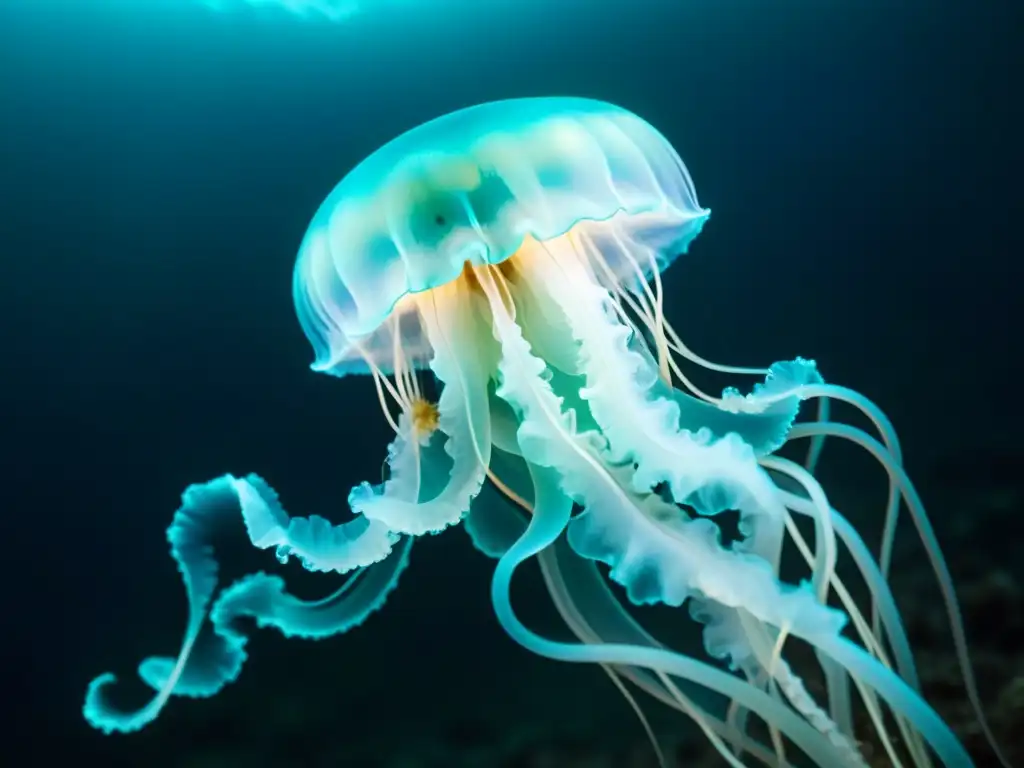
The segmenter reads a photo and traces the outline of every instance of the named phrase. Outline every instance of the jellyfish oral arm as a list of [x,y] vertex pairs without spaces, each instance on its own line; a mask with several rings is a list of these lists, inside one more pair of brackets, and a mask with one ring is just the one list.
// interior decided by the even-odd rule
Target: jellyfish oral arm
[[[661,528],[636,507],[645,505],[652,517],[658,516],[656,497],[639,498],[622,485],[624,478],[616,478],[585,437],[574,434],[573,415],[561,412],[561,402],[543,379],[544,364],[531,354],[519,328],[494,303],[499,297],[487,275],[479,278],[495,309],[495,332],[503,349],[498,395],[510,401],[521,417],[519,440],[524,458],[538,466],[548,468],[568,496],[583,505],[585,511],[569,525],[570,543],[576,538],[575,549],[593,556],[597,550],[611,551],[619,540],[635,548],[637,537],[626,536],[617,527],[642,525]],[[777,702],[766,709],[756,689],[733,691],[738,680],[700,663],[661,650],[608,646],[561,646],[540,640],[520,626],[507,606],[507,583],[516,564],[534,552],[522,553],[525,547],[540,549],[545,545],[524,543],[538,538],[536,527],[501,560],[494,578],[492,597],[506,630],[530,649],[564,660],[643,666],[671,674],[679,674],[680,666],[701,668],[682,675],[735,699],[737,693],[745,705],[758,711],[770,722],[779,723],[788,736],[824,764],[861,766],[856,751],[833,732],[828,738],[800,719],[774,712]],[[728,602],[739,600],[758,612],[786,610],[784,606],[803,605],[793,615],[820,612],[831,632],[838,631],[842,618],[815,602],[809,591],[770,595],[752,593],[748,590],[774,589],[774,579],[737,577],[727,566],[704,562],[712,553],[712,523],[694,520],[692,530],[668,535],[663,529],[643,538],[651,548],[664,544],[670,551],[657,558],[657,599],[675,606],[702,588]],[[634,591],[641,575],[625,557],[615,557],[612,574]],[[748,557],[749,567],[771,571],[767,565]],[[534,516],[535,525],[542,526],[540,504]],[[773,621],[782,624],[784,620],[774,614]],[[719,555],[731,557],[719,548]]]
[[[858,682],[877,692],[919,731],[950,765],[965,764],[966,753],[949,730],[914,690],[870,655],[839,636],[844,617],[824,605],[813,589],[783,587],[777,579],[773,561],[748,552],[723,550],[709,520],[681,520],[677,509],[648,492],[652,484],[629,476],[631,463],[606,445],[615,438],[604,432],[586,437],[576,434],[574,413],[562,413],[562,403],[545,380],[545,364],[532,355],[520,328],[508,315],[496,284],[501,277],[493,270],[479,277],[494,314],[494,331],[502,350],[497,395],[510,403],[520,417],[519,443],[526,461],[556,470],[564,493],[585,508],[568,526],[569,540],[580,554],[610,563],[613,577],[623,583],[634,602],[656,601],[676,605],[693,596],[735,612],[743,627],[747,615],[757,623],[728,635],[724,651],[736,660],[753,657],[779,684],[797,708],[836,751],[832,762],[861,765],[858,749],[811,700],[799,681],[770,647],[778,632],[802,637],[850,672]],[[691,480],[681,500],[706,492],[726,479],[737,487],[716,501],[701,500],[712,513],[751,498],[772,505],[767,514],[784,522],[788,513],[776,489],[751,453],[716,455],[695,442],[690,453]],[[641,443],[637,424],[649,424],[648,444],[671,436],[676,429],[674,419],[652,424],[633,413],[632,434]],[[665,474],[660,479],[676,492],[670,471],[678,471],[678,456],[665,456]],[[579,284],[573,294],[576,309],[587,300]],[[758,648],[759,625],[773,629]],[[581,368],[587,373],[586,343],[580,343]],[[597,289],[593,304],[600,308],[606,296]],[[628,399],[620,392],[617,400],[620,416]],[[582,393],[594,412],[594,399]],[[627,452],[626,456],[640,463],[639,456]],[[821,574],[827,587],[832,574]],[[820,518],[820,498],[814,507]]]
[[[219,591],[219,567],[213,547],[214,534],[224,523],[241,516],[252,534],[267,516],[278,522],[261,530],[272,538],[261,540],[268,547],[279,529],[295,531],[292,523],[303,518],[289,518],[281,508],[275,492],[261,479],[253,475],[241,479],[228,475],[187,488],[168,532],[172,555],[183,577],[188,605],[188,625],[177,657],[148,657],[138,666],[139,677],[157,693],[146,705],[134,710],[127,710],[112,702],[108,692],[117,679],[109,672],[94,679],[88,687],[83,708],[84,717],[94,727],[107,733],[137,731],[156,719],[172,695],[193,698],[211,697],[237,678],[246,659],[247,637],[239,627],[239,617],[251,617],[259,627],[273,627],[288,636],[316,639],[342,633],[358,625],[383,605],[407,566],[412,538],[397,539],[384,557],[365,567],[358,567],[341,586],[323,600],[305,601],[288,594],[282,578],[258,572],[242,578]],[[343,548],[352,549],[352,539],[346,536]],[[315,541],[321,553],[325,539]],[[301,533],[294,539],[305,540]],[[328,552],[327,558],[338,560]]]
[[766,721],[775,723],[797,744],[820,765],[865,767],[856,754],[840,751],[816,730],[767,694],[745,684],[738,678],[704,663],[661,648],[608,643],[575,645],[547,640],[530,631],[517,617],[510,602],[510,586],[515,570],[525,560],[551,545],[568,524],[573,502],[558,488],[560,481],[557,471],[531,466],[531,471],[537,480],[535,510],[527,531],[501,558],[492,578],[491,595],[498,620],[509,635],[527,649],[549,658],[571,662],[641,667],[695,682],[743,703],[745,707],[760,714]]
[[299,558],[307,570],[343,573],[378,562],[388,556],[398,536],[387,528],[383,523],[360,516],[348,522],[337,525],[320,516],[290,518],[284,511],[272,489],[259,478],[253,477],[232,480],[241,505],[243,518],[251,541],[258,549],[275,548],[278,559],[284,560],[293,555]]
[[[444,386],[438,404],[438,428],[444,437],[443,450],[450,460],[449,481],[435,497],[423,499],[419,489],[391,482],[375,487],[365,483],[353,490],[348,501],[353,510],[385,525],[390,531],[412,535],[438,532],[461,521],[484,482],[491,451],[491,425],[487,387],[492,374],[492,364],[480,350],[479,335],[481,327],[480,312],[466,286],[455,284],[417,298],[418,309],[434,351],[430,366],[436,377]],[[400,433],[390,452],[389,463],[394,471],[405,462],[426,463],[429,468],[444,463],[429,455],[431,446],[420,451],[416,440]]]

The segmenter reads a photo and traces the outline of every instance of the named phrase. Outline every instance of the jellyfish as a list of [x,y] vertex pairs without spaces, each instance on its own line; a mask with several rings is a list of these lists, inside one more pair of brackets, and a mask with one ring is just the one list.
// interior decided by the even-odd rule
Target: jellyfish
[[[300,246],[291,284],[297,317],[315,353],[312,370],[337,377],[361,377],[373,386],[393,435],[382,483],[361,483],[347,495],[347,519],[289,515],[270,485],[258,476],[225,475],[187,489],[167,535],[188,594],[189,618],[178,656],[146,658],[137,671],[155,694],[141,709],[125,710],[112,701],[113,674],[101,675],[89,685],[83,714],[93,726],[108,732],[137,730],[154,720],[171,696],[210,697],[237,677],[247,656],[243,616],[292,636],[318,638],[345,633],[382,607],[407,567],[414,539],[461,526],[477,549],[496,560],[489,592],[496,618],[512,640],[545,658],[599,666],[624,694],[657,748],[637,692],[657,699],[695,723],[728,764],[784,766],[798,754],[824,768],[865,767],[860,722],[894,765],[972,765],[965,748],[922,695],[914,658],[888,581],[897,517],[905,508],[917,529],[942,591],[969,698],[986,732],[952,580],[918,494],[903,468],[899,439],[884,413],[863,395],[824,380],[814,362],[800,357],[759,369],[713,363],[691,350],[671,324],[661,273],[688,250],[709,219],[679,154],[662,134],[635,114],[607,103],[579,98],[536,98],[483,103],[428,122],[394,139],[359,164],[336,186],[316,212]],[[816,473],[826,438],[850,441],[873,456],[890,478],[878,555],[830,500]],[[321,601],[300,600],[288,592],[282,575],[257,573],[223,585],[215,555],[216,532],[241,518],[252,545],[344,580]],[[510,584],[526,561],[538,562],[551,600],[576,641],[555,641],[525,626],[510,598]],[[632,607],[654,604],[680,609],[680,620],[701,623],[704,650],[686,654],[645,630]],[[691,380],[695,367],[755,380],[753,387],[709,394]],[[832,400],[862,411],[873,433],[832,419]],[[784,544],[798,553],[804,576],[795,582],[780,575]],[[867,598],[858,601],[836,570],[848,558]],[[722,537],[726,511],[739,516],[738,536]],[[783,446],[808,447],[802,463]],[[824,682],[822,694],[805,683],[810,674]],[[818,405],[808,419],[800,411],[809,400]]]

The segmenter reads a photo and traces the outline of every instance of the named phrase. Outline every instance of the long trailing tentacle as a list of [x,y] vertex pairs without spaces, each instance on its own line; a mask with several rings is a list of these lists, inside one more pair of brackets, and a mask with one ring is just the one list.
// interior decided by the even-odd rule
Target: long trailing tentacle
[[[222,591],[211,607],[219,582],[219,566],[214,556],[213,542],[223,525],[241,514],[252,534],[253,520],[284,515],[272,490],[256,475],[241,479],[228,475],[186,489],[168,532],[172,555],[182,575],[188,602],[188,623],[177,658],[153,657],[145,659],[138,668],[139,675],[157,694],[138,710],[124,710],[112,702],[107,692],[117,679],[111,672],[98,676],[88,686],[83,711],[88,723],[105,732],[128,732],[141,729],[156,718],[171,696],[210,697],[237,678],[246,657],[246,637],[235,623],[239,617],[253,617],[259,627],[272,626],[291,636],[318,638],[342,633],[362,623],[373,611],[381,607],[407,565],[412,538],[402,538],[386,556],[360,565],[339,589],[320,601],[303,601],[289,594],[281,577],[258,573],[244,577]],[[360,539],[346,536],[343,543],[358,548]],[[313,537],[321,545],[326,539]]]
[[[578,556],[561,536],[555,544],[538,555],[542,573],[555,607],[579,640],[592,643],[614,642],[656,647],[663,647],[647,634],[621,606],[605,585],[593,562]],[[514,435],[501,437],[509,452],[496,451],[492,468],[496,485],[482,491],[465,523],[465,528],[478,549],[491,557],[500,558],[525,531],[527,523],[518,509],[512,508],[512,503],[532,513],[532,486]],[[721,737],[740,753],[746,752],[769,764],[774,755],[743,733],[742,719],[735,712],[727,723],[707,710],[707,705],[724,712],[725,703],[715,701],[713,694],[685,681],[664,681],[659,674],[640,668],[602,665],[615,681],[620,675],[659,700],[691,717],[714,738]],[[616,682],[649,731],[649,727],[637,702]],[[509,417],[503,415],[501,430],[513,428]],[[524,328],[524,336],[533,329]]]
[[[613,436],[612,449],[639,446],[649,450],[648,435],[662,437],[664,424],[675,423],[681,435],[710,435],[711,439],[667,441],[655,463],[668,461],[677,466],[696,466],[699,462],[669,455],[673,452],[712,454],[714,450],[736,445],[738,455],[735,462],[719,460],[718,465],[734,472],[713,479],[741,487],[757,480],[760,490],[742,511],[747,533],[757,533],[740,545],[774,562],[777,557],[784,509],[774,498],[774,487],[747,462],[750,472],[736,474],[744,450],[771,462],[768,456],[784,444],[799,410],[801,389],[821,381],[813,362],[801,360],[776,364],[766,371],[741,370],[745,373],[766,373],[765,384],[755,386],[753,395],[767,402],[757,409],[726,409],[721,401],[704,402],[669,387],[662,346],[658,346],[658,361],[654,360],[630,320],[603,289],[589,280],[592,270],[606,266],[598,249],[590,249],[591,261],[578,260],[577,240],[586,246],[586,239],[571,237],[534,247],[530,266],[516,286],[532,288],[534,294],[550,293],[565,316],[561,320],[578,344],[574,369],[584,374],[583,409],[590,414],[592,406],[603,410],[604,419],[598,418],[602,433],[607,433],[610,421],[624,440],[617,446]],[[825,718],[784,663],[772,659],[772,639],[728,608],[704,600],[695,615],[710,623],[706,632],[709,652],[745,669],[751,679],[763,677],[758,667],[769,662],[784,680],[787,693],[808,717],[817,720],[824,731],[835,727]],[[836,555],[827,511],[821,503],[816,518],[819,530],[814,576],[820,601],[827,593]],[[648,302],[634,301],[629,294],[618,293],[646,323],[646,329],[657,343],[664,325],[660,311],[648,311],[657,298],[647,289]],[[843,676],[829,659],[821,660],[830,678],[830,707],[847,723]],[[640,404],[650,395],[661,407],[649,407],[646,421],[628,406]],[[649,394],[629,402],[637,378]],[[590,307],[600,307],[603,299],[607,316],[595,317]],[[639,449],[617,457],[624,461],[638,460]],[[712,514],[729,505],[719,501],[703,512]],[[532,340],[546,337],[529,327],[523,331]],[[727,390],[723,399],[731,402],[740,396],[735,390]],[[726,435],[739,435],[740,441],[713,442]],[[759,642],[763,651],[755,655],[753,644]],[[759,530],[753,530],[756,517],[762,518]],[[588,307],[588,291],[597,297]],[[852,737],[849,726],[840,730]],[[686,378],[673,367],[685,385]],[[757,637],[743,639],[752,631]]]
[[[593,443],[575,433],[572,415],[561,411],[561,404],[543,377],[544,364],[532,355],[518,328],[498,307],[494,296],[495,331],[503,350],[498,394],[520,411],[519,441],[524,456],[532,465],[558,467],[556,477],[562,486],[584,483],[563,496],[580,502],[587,511],[575,519],[569,533],[583,521],[592,527],[581,535],[606,551],[622,532],[613,530],[618,524],[636,525],[642,518],[622,514],[639,503],[653,503],[657,497],[636,498],[611,473],[612,469],[596,455]],[[540,639],[518,624],[507,602],[507,582],[518,563],[542,547],[523,543],[539,523],[542,500],[538,486],[537,511],[523,540],[502,557],[495,575],[492,592],[502,625],[524,645],[545,655],[568,660],[644,667],[689,679],[738,701],[777,727],[822,764],[862,766],[854,748],[837,743],[834,734],[828,738],[770,696],[731,675],[706,664],[659,649],[624,646],[565,646]],[[832,612],[818,605],[810,593],[794,591],[783,594],[773,579],[736,577],[725,582],[712,578],[744,567],[743,554],[722,551],[710,530],[677,537],[668,526],[647,542],[654,543],[668,539],[670,548],[682,540],[694,548],[683,556],[658,557],[656,568],[639,570],[622,561],[619,576],[629,583],[637,601],[636,590],[656,589],[665,602],[678,605],[689,593],[693,578],[704,576],[697,584],[725,601],[740,599],[754,611],[783,611],[789,618],[773,617],[773,623],[824,621],[830,634],[839,632]],[[728,567],[699,564],[707,555],[737,558]],[[745,592],[750,589],[774,591],[771,595]],[[491,291],[486,278],[480,280],[486,291]],[[746,564],[757,569],[755,559]],[[703,530],[701,520],[692,523]],[[680,567],[693,573],[678,573]],[[588,491],[587,483],[598,484]],[[598,553],[591,548],[590,557]]]
[[[599,285],[585,281],[586,271],[573,252],[565,255],[558,246],[544,248],[548,259],[538,259],[536,271],[568,318],[568,323],[580,345],[581,367],[588,384],[583,394],[609,443],[613,462],[637,464],[634,486],[639,491],[665,482],[678,502],[700,501],[699,510],[708,515],[727,508],[739,508],[747,525],[763,519],[775,531],[780,530],[786,513],[768,476],[758,469],[751,445],[732,433],[716,440],[706,429],[696,435],[680,426],[680,413],[675,401],[655,392],[655,370],[642,355],[629,327],[618,322],[608,294]],[[728,660],[754,680],[770,665],[773,680],[779,683],[795,706],[820,729],[844,744],[848,740],[814,702],[787,665],[771,650],[779,639],[745,619],[745,611],[702,598],[693,615],[709,624],[705,634],[710,655]],[[826,508],[815,518],[819,532],[813,575],[818,602],[824,602],[835,566],[836,549]],[[771,370],[763,391],[786,393],[788,402],[797,400],[790,394],[801,382],[818,376],[812,366],[798,362],[789,366],[799,374]],[[777,533],[767,541],[763,532],[742,545],[776,567],[782,541]],[[577,539],[583,552],[607,561],[584,533]],[[771,451],[782,442],[796,412],[797,401],[778,435],[767,448]],[[571,284],[574,301],[564,291]],[[606,535],[601,545],[612,546]],[[623,562],[615,555],[616,569]],[[647,386],[636,387],[638,378]],[[648,501],[649,510],[657,503]]]
[[[579,557],[567,544],[563,535],[537,555],[543,577],[556,609],[579,640],[588,644],[614,643],[656,648],[664,647],[646,633],[622,607],[609,590],[592,561]],[[774,754],[745,734],[733,724],[721,720],[697,703],[706,701],[714,695],[685,679],[676,683],[660,672],[652,672],[642,667],[598,663],[608,674],[639,717],[661,765],[665,765],[665,759],[653,731],[638,703],[619,679],[620,675],[660,701],[693,719],[705,733],[725,760],[735,768],[742,765],[726,748],[727,743],[739,754],[746,752],[767,765],[775,765]],[[466,529],[477,548],[489,556],[500,559],[525,534],[528,524],[511,502],[494,493],[483,492],[466,522]],[[512,484],[514,503],[533,514],[533,492],[523,486],[518,465],[527,466],[520,460],[501,471],[503,478],[515,477]]]
[[[881,443],[857,428],[837,423],[819,422],[813,424],[799,425],[793,430],[792,439],[822,435],[845,439],[861,446],[879,461],[889,475],[891,484],[902,497],[910,512],[938,582],[951,627],[955,651],[971,707],[988,743],[1004,768],[1010,768],[1010,764],[998,743],[985,715],[971,663],[965,629],[951,574],[922,501],[909,477],[899,462]],[[887,574],[880,564],[882,579]]]
[[769,722],[775,723],[811,757],[823,765],[860,765],[848,761],[813,728],[792,711],[782,706],[767,694],[750,686],[735,676],[704,663],[663,649],[610,643],[597,645],[564,643],[548,640],[532,632],[520,621],[511,606],[510,587],[515,571],[522,562],[550,545],[563,531],[572,509],[572,501],[559,490],[557,473],[538,468],[533,470],[538,478],[536,509],[526,533],[500,560],[493,575],[491,595],[498,620],[509,635],[527,649],[546,657],[569,662],[638,666],[690,680],[738,700]]
[[[543,577],[558,611],[580,641],[593,644],[612,643],[657,648],[665,647],[644,630],[622,606],[610,590],[593,562],[577,555],[562,537],[554,545],[537,554]],[[666,705],[682,712],[725,740],[737,751],[750,753],[766,765],[773,764],[774,753],[732,724],[722,719],[720,711],[724,709],[724,701],[712,691],[705,690],[687,680],[678,680],[670,687],[655,673],[641,667],[617,666],[616,671],[639,688]]]
[[[970,765],[970,759],[952,732],[910,686],[856,645],[840,636],[839,625],[817,595],[782,587],[776,578],[778,548],[773,546],[763,554],[752,548],[748,562],[738,550],[725,553],[730,563],[716,561],[724,555],[713,528],[703,531],[703,519],[682,520],[672,504],[659,510],[660,497],[633,495],[665,482],[676,500],[691,502],[701,512],[740,507],[751,500],[781,526],[789,517],[773,483],[751,453],[747,458],[737,453],[743,445],[726,437],[709,445],[728,444],[723,455],[701,450],[705,445],[680,432],[670,404],[628,401],[648,386],[650,375],[637,364],[611,373],[620,383],[604,392],[607,402],[595,403],[598,378],[584,395],[602,429],[602,437],[585,438],[576,433],[572,412],[562,412],[562,404],[544,380],[545,365],[531,354],[519,328],[505,315],[490,274],[480,279],[494,309],[495,330],[503,351],[499,394],[521,412],[520,443],[525,458],[542,466],[557,466],[564,492],[587,510],[569,525],[569,540],[580,554],[611,563],[613,577],[623,582],[634,602],[660,601],[676,606],[693,593],[750,614],[762,623],[809,641],[850,672],[860,689],[878,692],[899,715],[908,719],[948,765]],[[572,295],[558,298],[575,332],[607,332],[609,323],[598,317],[605,295],[586,295],[594,286],[583,272],[572,282]],[[823,717],[797,687],[785,690],[795,705],[821,729],[833,751],[832,761],[860,765],[856,747]],[[613,344],[620,352],[627,337],[613,332],[610,340],[587,337],[580,347],[584,367],[594,362],[586,354]],[[835,556],[827,556],[815,573],[818,588],[831,583]],[[771,673],[780,669],[777,650],[758,659]],[[565,275],[543,275],[543,268],[532,265],[548,286],[566,282]],[[701,471],[677,475],[689,454]],[[818,522],[830,526],[826,507]],[[584,318],[573,318],[572,313],[593,310]],[[621,363],[621,357],[609,351],[611,363]],[[747,567],[765,571],[743,575]]]

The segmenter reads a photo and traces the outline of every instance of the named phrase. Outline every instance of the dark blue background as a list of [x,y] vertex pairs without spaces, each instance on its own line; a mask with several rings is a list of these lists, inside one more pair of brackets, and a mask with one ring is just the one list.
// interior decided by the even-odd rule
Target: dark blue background
[[345,25],[297,22],[279,13],[214,15],[190,1],[6,0],[0,7],[0,411],[5,547],[5,699],[16,711],[2,722],[33,742],[37,756],[71,748],[111,764],[184,765],[199,726],[211,722],[227,745],[245,745],[274,707],[294,713],[296,743],[329,737],[339,745],[407,732],[427,722],[508,711],[543,721],[586,697],[625,720],[629,713],[596,671],[567,670],[527,657],[497,630],[486,597],[487,566],[458,531],[423,545],[390,608],[349,638],[311,645],[258,636],[251,666],[217,703],[172,702],[167,719],[140,736],[103,741],[80,723],[79,708],[87,679],[108,668],[129,676],[137,658],[177,648],[184,602],[162,533],[185,485],[228,471],[264,473],[296,512],[338,510],[351,484],[378,476],[388,434],[368,381],[320,378],[307,370],[311,355],[290,306],[290,269],[306,223],[332,185],[379,144],[426,119],[475,102],[515,96],[573,94],[613,101],[646,117],[677,145],[713,218],[690,254],[666,275],[672,321],[696,351],[722,361],[757,365],[799,354],[818,359],[827,378],[860,389],[887,410],[901,431],[911,469],[925,472],[934,460],[1011,452],[1020,430],[1022,88],[1019,9],[993,3],[860,0],[557,2],[422,2],[400,14],[370,13]]

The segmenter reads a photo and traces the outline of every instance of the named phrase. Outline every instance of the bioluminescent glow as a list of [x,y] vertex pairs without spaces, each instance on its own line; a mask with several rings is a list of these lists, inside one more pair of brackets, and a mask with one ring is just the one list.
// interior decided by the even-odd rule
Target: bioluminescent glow
[[[687,317],[663,288],[660,273],[689,248],[708,219],[684,163],[665,137],[640,117],[610,104],[582,99],[552,98],[495,102],[455,112],[398,136],[354,168],[328,196],[309,225],[293,272],[293,297],[299,321],[315,352],[314,370],[337,376],[365,375],[395,436],[386,456],[391,476],[379,485],[360,484],[347,496],[353,518],[339,524],[318,516],[290,517],[263,478],[226,476],[189,488],[167,534],[187,590],[190,618],[179,655],[143,660],[138,673],[157,695],[136,712],[116,709],[106,695],[114,676],[99,676],[88,688],[84,712],[91,725],[108,732],[140,729],[155,718],[171,696],[206,697],[236,679],[246,658],[243,616],[292,636],[313,638],[346,632],[380,608],[406,568],[414,539],[462,525],[477,548],[497,561],[489,589],[495,617],[513,640],[545,658],[597,665],[699,723],[727,764],[803,765],[797,751],[822,768],[867,768],[861,740],[868,738],[897,765],[967,767],[972,762],[960,741],[921,695],[913,654],[887,579],[900,503],[910,512],[941,586],[972,705],[980,712],[951,577],[915,488],[904,471],[897,434],[878,407],[854,391],[825,383],[813,362],[799,358],[758,369],[714,364],[693,352],[665,316]],[[891,479],[877,560],[858,531],[830,502],[816,471],[825,437],[849,441],[871,453]],[[258,573],[227,584],[220,577],[210,531],[241,516],[252,544],[316,571],[351,575],[326,599],[307,603],[288,594],[282,577]],[[511,579],[530,558],[539,562],[550,598],[578,643],[544,638],[522,624],[510,599]],[[679,653],[649,634],[609,588],[600,562],[634,605],[663,604],[702,624],[707,659]],[[692,382],[686,366],[761,379],[746,395],[733,388],[711,395]],[[831,419],[828,404],[835,399],[859,409],[878,436]],[[784,544],[801,558],[805,578],[787,582],[779,572]],[[739,542],[723,544],[718,524],[726,511],[739,511]],[[810,446],[804,463],[779,455],[784,446],[804,440]],[[340,440],[359,442],[365,432],[361,410]],[[798,667],[788,637],[814,648]],[[862,605],[843,581],[853,575],[866,586]],[[818,401],[814,419],[797,421],[804,400]],[[840,578],[836,562],[848,555],[852,567]],[[706,293],[729,293],[730,285],[708,285]],[[823,690],[804,684],[808,672]],[[742,261],[731,272],[743,281]],[[404,663],[391,654],[380,664]]]
[[346,20],[358,13],[362,7],[362,0],[197,0],[201,3],[213,10],[224,12],[236,11],[247,8],[253,8],[277,10],[296,16],[310,19],[317,18],[338,22]]

